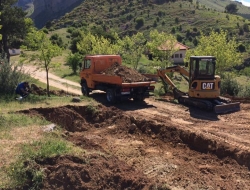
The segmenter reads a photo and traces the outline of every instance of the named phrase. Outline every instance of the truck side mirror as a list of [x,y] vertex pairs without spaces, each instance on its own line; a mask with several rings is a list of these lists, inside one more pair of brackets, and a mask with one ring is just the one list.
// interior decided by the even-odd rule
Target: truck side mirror
[[185,67],[188,67],[188,62],[185,62]]

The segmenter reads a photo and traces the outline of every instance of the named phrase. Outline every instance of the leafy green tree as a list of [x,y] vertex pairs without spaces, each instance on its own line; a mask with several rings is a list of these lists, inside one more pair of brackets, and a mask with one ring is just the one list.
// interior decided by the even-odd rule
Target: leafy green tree
[[176,40],[175,36],[171,35],[172,34],[167,34],[163,32],[160,33],[156,30],[154,30],[150,32],[150,39],[147,43],[147,47],[150,52],[155,58],[161,61],[161,63],[160,67],[163,68],[170,64],[171,60],[171,58],[174,52],[178,51],[178,49],[176,47],[177,40]]
[[238,9],[237,10],[237,5],[235,3],[231,3],[229,4],[225,7],[225,11],[231,14],[233,14],[237,13]]
[[0,16],[2,28],[1,28],[0,32],[2,36],[0,51],[3,52],[7,53],[7,59],[9,60],[10,55],[8,50],[9,48],[9,44],[18,39],[23,39],[25,36],[27,32],[26,24],[25,23],[25,19],[26,13],[20,8],[13,5],[18,1],[16,0],[0,0],[0,10],[1,14]]
[[67,57],[67,63],[74,73],[75,74],[76,74],[81,62],[82,62],[82,57],[78,52],[74,54],[70,53]]
[[[118,54],[119,50],[119,46],[116,44],[111,42],[111,40],[107,39],[102,36],[101,37],[94,35],[89,32],[83,33],[83,31],[81,35],[84,36],[78,43],[77,41],[77,49],[81,55],[94,54]],[[118,38],[118,35],[116,34],[117,37],[115,38]]]
[[190,56],[194,55],[209,56],[215,56],[217,61],[217,73],[221,75],[223,71],[225,71],[233,67],[242,63],[242,55],[236,50],[239,46],[235,39],[236,38],[228,39],[228,32],[221,29],[220,33],[213,31],[211,32],[209,36],[206,36],[202,33],[197,46],[195,49],[191,49],[186,52],[186,55],[185,60],[188,61],[190,57]]
[[145,46],[147,41],[143,33],[137,32],[139,33],[135,34],[132,36],[131,37],[127,36],[122,39],[118,40],[118,46],[121,47],[120,52],[119,52],[121,55],[123,59],[123,61],[129,64],[133,65],[134,69],[137,69],[139,61],[143,52],[144,52],[146,46]]
[[32,57],[39,61],[39,64],[44,67],[46,71],[47,89],[47,93],[48,97],[50,97],[49,86],[49,70],[52,66],[52,62],[51,64],[52,58],[53,58],[61,54],[61,48],[58,46],[52,43],[44,32],[33,29],[27,36],[26,39],[26,47],[22,47],[31,50],[37,50],[38,53],[34,53],[36,54]]

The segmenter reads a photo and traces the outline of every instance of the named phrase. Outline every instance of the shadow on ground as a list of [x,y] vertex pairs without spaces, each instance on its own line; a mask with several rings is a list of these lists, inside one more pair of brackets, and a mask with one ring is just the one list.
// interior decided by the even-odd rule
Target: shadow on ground
[[147,103],[143,101],[144,102],[136,102],[132,100],[128,99],[129,100],[123,100],[119,102],[112,104],[107,102],[106,97],[106,93],[104,92],[94,92],[90,94],[91,99],[92,98],[103,105],[107,106],[105,107],[110,107],[112,106],[124,111],[130,111],[134,110],[147,108],[154,107],[156,106],[149,104],[147,104]]

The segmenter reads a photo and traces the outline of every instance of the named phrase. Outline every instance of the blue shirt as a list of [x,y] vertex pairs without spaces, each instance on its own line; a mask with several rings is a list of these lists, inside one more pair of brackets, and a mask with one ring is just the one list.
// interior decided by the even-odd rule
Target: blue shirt
[[21,89],[24,89],[25,91],[26,87],[24,82],[23,82],[19,84],[18,85],[16,89],[16,93],[19,93],[17,94],[21,93]]

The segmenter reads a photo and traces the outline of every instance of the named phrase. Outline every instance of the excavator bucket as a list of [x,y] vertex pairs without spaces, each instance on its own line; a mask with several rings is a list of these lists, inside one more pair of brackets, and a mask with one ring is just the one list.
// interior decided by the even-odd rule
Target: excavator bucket
[[220,105],[216,105],[214,108],[214,112],[217,114],[223,114],[231,112],[235,112],[240,110],[240,102],[236,102],[232,103],[228,103]]

